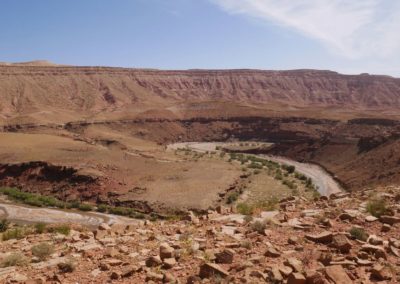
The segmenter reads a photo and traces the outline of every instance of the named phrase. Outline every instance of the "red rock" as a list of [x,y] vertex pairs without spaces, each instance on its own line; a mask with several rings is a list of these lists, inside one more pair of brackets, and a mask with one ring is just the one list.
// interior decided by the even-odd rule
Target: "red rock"
[[331,281],[335,284],[347,284],[352,283],[352,281],[343,268],[339,265],[332,265],[334,266],[329,266],[325,268],[325,272],[327,279]]

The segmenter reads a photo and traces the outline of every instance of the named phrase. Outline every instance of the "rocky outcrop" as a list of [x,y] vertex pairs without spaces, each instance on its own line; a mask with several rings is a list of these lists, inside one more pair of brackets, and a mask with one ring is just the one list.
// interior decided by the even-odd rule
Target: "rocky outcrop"
[[[235,103],[279,105],[285,109],[289,107],[337,107],[350,110],[398,110],[400,106],[400,79],[384,76],[356,75],[344,75],[329,71],[307,70],[282,71],[240,70],[203,70],[169,71],[99,67],[35,66],[14,66],[0,65],[0,104],[1,113],[4,117],[19,116],[45,111],[42,115],[46,116],[46,112],[61,111],[75,112],[78,117],[86,117],[99,111],[105,113],[123,109],[136,113],[146,111],[145,105],[157,108],[175,104],[180,113],[197,113],[212,114],[216,105],[202,105],[198,102],[223,101]],[[221,107],[217,112],[226,111]],[[205,106],[206,112],[201,111]]]

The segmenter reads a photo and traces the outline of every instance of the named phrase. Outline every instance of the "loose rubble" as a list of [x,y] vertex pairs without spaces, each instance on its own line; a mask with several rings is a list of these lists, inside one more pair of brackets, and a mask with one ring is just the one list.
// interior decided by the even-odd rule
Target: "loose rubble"
[[[393,192],[399,189],[387,188],[382,193],[392,214],[375,217],[366,212],[364,204],[371,194],[367,191],[340,194],[311,200],[295,197],[281,201],[280,210],[260,213],[252,218],[244,218],[232,208],[220,206],[215,211],[211,210],[207,214],[198,216],[191,211],[180,221],[141,221],[134,225],[117,224],[113,225],[102,224],[95,230],[74,226],[68,236],[57,233],[30,234],[20,239],[12,239],[0,242],[0,260],[3,266],[0,270],[0,283],[281,283],[306,284],[391,283],[400,283],[400,207]],[[52,254],[42,260],[32,255],[31,247],[42,242],[51,243],[54,247]],[[24,265],[5,265],[7,259],[16,254],[23,256]],[[262,216],[267,216],[263,230],[255,230],[252,223],[263,221]]]

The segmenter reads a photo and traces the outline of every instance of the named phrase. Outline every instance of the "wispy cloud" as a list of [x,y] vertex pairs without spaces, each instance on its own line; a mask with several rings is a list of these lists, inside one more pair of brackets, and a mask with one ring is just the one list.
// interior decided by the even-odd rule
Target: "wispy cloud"
[[356,58],[373,57],[386,59],[400,52],[400,1],[396,0],[209,0],[221,6],[226,11],[233,14],[242,14],[293,29],[311,38],[318,40],[334,53],[350,58]]

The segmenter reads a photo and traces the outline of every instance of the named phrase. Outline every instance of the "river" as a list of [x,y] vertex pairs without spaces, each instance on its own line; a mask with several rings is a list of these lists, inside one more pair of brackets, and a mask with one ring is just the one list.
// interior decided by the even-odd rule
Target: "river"
[[[327,196],[334,193],[342,192],[343,190],[340,185],[336,182],[332,176],[321,167],[317,165],[308,163],[303,163],[292,160],[284,157],[265,155],[256,155],[256,156],[283,164],[292,165],[296,167],[296,171],[303,174],[308,177],[312,179],[313,183],[317,186],[319,193]],[[173,150],[185,148],[188,148],[194,151],[200,152],[215,151],[217,146],[223,146],[227,143],[219,142],[184,142],[182,143],[177,143],[169,145],[168,148]]]

